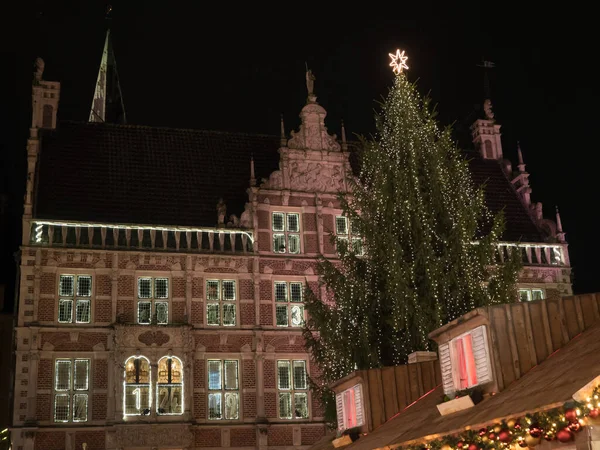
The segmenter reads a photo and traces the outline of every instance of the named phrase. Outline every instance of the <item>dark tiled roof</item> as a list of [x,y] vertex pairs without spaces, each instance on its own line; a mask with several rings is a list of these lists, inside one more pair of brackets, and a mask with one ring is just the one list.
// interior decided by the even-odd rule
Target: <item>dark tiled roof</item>
[[515,190],[504,174],[501,166],[496,160],[484,160],[475,152],[468,154],[471,171],[474,181],[478,185],[485,184],[486,203],[491,212],[496,213],[503,210],[506,223],[506,230],[501,239],[505,241],[541,242],[545,241],[544,236],[534,223],[519,198]]
[[[216,205],[221,196],[227,204],[227,214],[241,214],[246,200],[250,174],[250,155],[254,154],[256,179],[267,178],[271,172],[278,169],[279,137],[264,135],[92,123],[62,122],[58,129],[43,133],[38,178],[35,218],[85,221],[192,226],[215,226],[217,217]],[[540,242],[544,239],[531,220],[497,162],[481,160],[475,153],[470,163],[476,183],[487,183],[487,201],[491,210],[496,212],[504,208],[508,226],[503,240]]]
[[57,130],[43,134],[39,169],[35,217],[47,219],[68,219],[78,221],[196,226],[215,226],[217,222],[216,202],[222,197],[227,205],[227,214],[242,214],[247,197],[246,190],[249,186],[251,153],[254,157],[257,180],[278,169],[278,156],[279,138],[273,136],[107,124],[62,122]]

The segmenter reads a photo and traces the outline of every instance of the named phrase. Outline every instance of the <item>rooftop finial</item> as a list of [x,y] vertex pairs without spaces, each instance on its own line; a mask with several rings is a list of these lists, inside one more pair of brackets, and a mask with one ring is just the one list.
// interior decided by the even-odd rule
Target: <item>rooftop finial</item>
[[285,134],[284,118],[283,113],[282,113],[280,117],[280,146],[282,147],[286,147],[287,145],[287,140]]
[[517,141],[518,157],[519,166],[520,165],[524,165],[523,157],[519,141]]
[[344,123],[343,118],[341,121],[341,137],[342,143],[341,147],[343,151],[346,151],[348,149],[346,139],[346,135]]
[[565,241],[565,233],[563,232],[561,219],[560,214],[558,207],[559,206],[555,206],[556,212],[556,226],[557,224],[556,232],[556,236],[558,241],[562,243],[566,242]]
[[256,185],[255,171],[255,167],[254,163],[253,154],[251,154],[250,167],[250,186],[252,187]]

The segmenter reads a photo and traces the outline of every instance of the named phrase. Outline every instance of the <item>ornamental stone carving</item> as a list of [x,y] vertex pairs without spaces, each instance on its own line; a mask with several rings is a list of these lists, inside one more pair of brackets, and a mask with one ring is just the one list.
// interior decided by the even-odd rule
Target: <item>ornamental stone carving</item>
[[290,163],[290,188],[303,191],[336,192],[344,190],[344,179],[342,166],[338,164],[333,164],[322,162],[299,161],[295,160]]
[[187,447],[193,445],[194,436],[188,425],[179,425],[171,424],[167,426],[143,426],[119,427],[115,434],[116,447],[152,447],[156,446],[181,447]]
[[117,325],[115,335],[115,342],[116,348],[137,348],[141,346],[161,346],[168,343],[170,347],[177,348],[193,348],[192,337],[189,326],[173,327],[151,326]]
[[325,109],[316,103],[316,97],[313,96],[309,98],[309,103],[305,105],[300,114],[302,121],[298,132],[291,131],[291,138],[288,142],[288,147],[292,149],[315,150],[340,151],[342,147],[337,143],[335,134],[332,136],[328,134],[324,121],[327,114]]
[[155,345],[153,344],[160,346],[169,342],[170,340],[170,336],[160,331],[147,331],[138,336],[138,340],[148,346]]

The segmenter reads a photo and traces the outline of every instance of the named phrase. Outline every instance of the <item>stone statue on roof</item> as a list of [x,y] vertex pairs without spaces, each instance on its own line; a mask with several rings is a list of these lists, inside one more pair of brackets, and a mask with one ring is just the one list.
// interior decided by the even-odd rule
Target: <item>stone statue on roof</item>
[[217,209],[218,219],[218,223],[219,225],[223,225],[225,224],[226,210],[226,205],[222,198],[220,198],[216,208]]
[[483,106],[486,118],[486,119],[490,120],[494,120],[494,114],[492,110],[492,104],[490,99],[486,99]]
[[35,78],[38,82],[42,80],[43,72],[45,67],[45,63],[41,57],[37,57],[35,61]]
[[310,69],[309,68],[306,72],[306,81],[307,89],[309,97],[314,95],[314,82],[316,78]]

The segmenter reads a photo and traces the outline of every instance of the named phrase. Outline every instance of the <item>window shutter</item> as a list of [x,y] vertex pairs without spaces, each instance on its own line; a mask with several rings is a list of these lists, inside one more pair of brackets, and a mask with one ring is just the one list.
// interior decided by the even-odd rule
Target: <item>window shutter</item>
[[448,394],[455,391],[453,379],[452,367],[449,344],[444,344],[439,346],[438,350],[443,386],[444,393]]
[[471,332],[473,347],[473,353],[475,362],[478,384],[482,384],[492,380],[492,373],[490,364],[490,360],[487,342],[486,328],[484,325],[476,328]]
[[356,426],[362,426],[364,423],[363,405],[362,396],[362,386],[363,385],[359,384],[354,387],[355,400],[356,422]]
[[342,393],[338,393],[337,395],[336,393],[336,406],[337,422],[338,430],[343,430],[344,426],[343,410],[343,406]]

